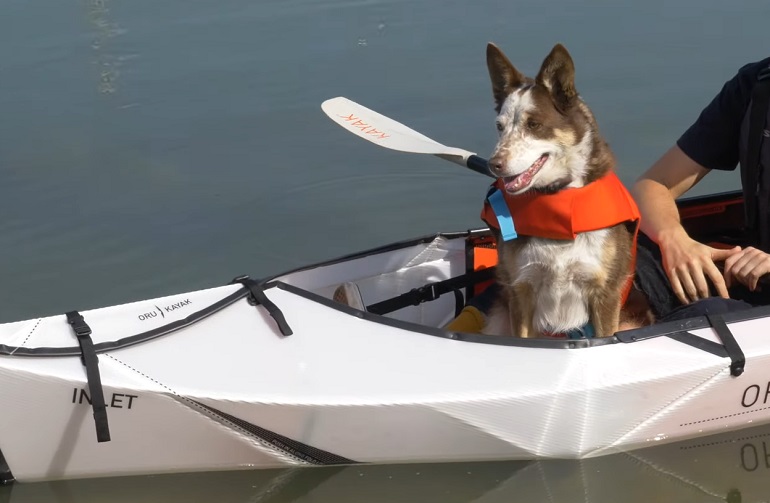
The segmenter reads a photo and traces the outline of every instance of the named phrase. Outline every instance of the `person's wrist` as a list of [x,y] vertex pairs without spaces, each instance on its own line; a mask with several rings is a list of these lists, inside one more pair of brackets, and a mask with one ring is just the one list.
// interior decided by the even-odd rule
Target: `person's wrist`
[[677,225],[661,230],[657,235],[657,244],[661,247],[667,247],[674,243],[681,242],[689,237],[681,225]]

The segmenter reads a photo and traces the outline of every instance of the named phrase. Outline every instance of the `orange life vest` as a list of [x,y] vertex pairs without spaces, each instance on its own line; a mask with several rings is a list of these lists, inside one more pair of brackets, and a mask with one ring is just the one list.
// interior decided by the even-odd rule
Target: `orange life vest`
[[[526,236],[565,240],[574,240],[577,234],[611,227],[624,222],[636,222],[634,229],[630,278],[624,290],[623,299],[624,304],[632,285],[635,268],[636,250],[636,241],[640,218],[638,207],[630,194],[621,181],[612,171],[601,178],[583,187],[565,189],[553,194],[527,193],[520,195],[511,195],[506,192],[502,179],[497,179],[491,186],[481,214],[482,220],[489,226],[501,230],[504,240],[514,239],[520,234]],[[499,201],[504,201],[508,215],[503,208],[501,216]]]

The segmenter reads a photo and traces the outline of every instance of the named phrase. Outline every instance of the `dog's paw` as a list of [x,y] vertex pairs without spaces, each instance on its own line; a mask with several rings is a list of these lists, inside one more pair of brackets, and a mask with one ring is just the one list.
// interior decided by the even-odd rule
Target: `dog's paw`
[[510,316],[507,308],[496,306],[494,306],[486,318],[486,323],[481,332],[483,335],[504,336],[510,336],[514,335],[511,330]]

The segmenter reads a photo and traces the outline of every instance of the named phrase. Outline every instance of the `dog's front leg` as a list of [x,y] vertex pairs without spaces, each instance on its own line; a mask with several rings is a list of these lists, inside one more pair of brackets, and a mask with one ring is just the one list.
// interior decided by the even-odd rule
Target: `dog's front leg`
[[513,286],[514,295],[510,310],[511,314],[511,328],[514,336],[525,338],[532,338],[537,337],[541,334],[535,329],[533,322],[535,306],[535,300],[533,288],[529,283],[523,282]]
[[618,331],[620,320],[620,295],[617,293],[611,296],[603,295],[594,296],[590,304],[591,320],[594,326],[595,332],[597,337],[604,337],[611,336]]

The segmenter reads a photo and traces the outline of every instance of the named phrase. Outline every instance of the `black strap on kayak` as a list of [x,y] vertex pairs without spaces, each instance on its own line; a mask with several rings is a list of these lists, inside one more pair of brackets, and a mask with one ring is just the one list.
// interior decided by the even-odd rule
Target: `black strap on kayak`
[[10,484],[14,481],[14,477],[7,462],[4,457],[2,452],[0,449],[0,485]]
[[743,373],[745,366],[745,357],[743,352],[721,315],[711,314],[707,314],[706,317],[720,339],[728,355],[731,359],[730,371],[731,375],[737,377]]
[[71,326],[77,338],[81,351],[81,360],[86,369],[87,383],[91,400],[98,442],[105,442],[110,441],[110,435],[105,400],[98,367],[98,359],[91,336],[92,330],[78,311],[66,312],[67,321]]
[[454,290],[455,304],[455,317],[459,316],[462,311],[464,307],[465,300],[462,292],[458,289],[459,290]]
[[235,425],[242,430],[286,453],[310,463],[318,465],[338,465],[342,464],[349,465],[358,463],[355,461],[279,434],[199,402],[193,401],[198,405],[216,417],[227,421]]
[[262,305],[268,312],[275,321],[282,335],[289,336],[294,333],[288,324],[281,310],[264,294],[264,290],[259,282],[246,276],[240,276],[233,279],[231,283],[240,283],[248,289],[251,295],[250,299],[254,305]]
[[392,298],[367,306],[366,310],[371,313],[381,315],[393,312],[409,306],[416,306],[425,302],[434,300],[446,293],[454,291],[479,282],[485,281],[494,277],[495,267],[490,267],[437,282],[428,284]]

